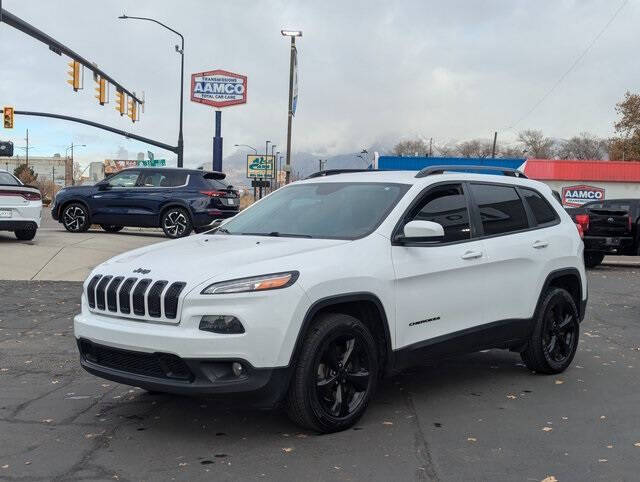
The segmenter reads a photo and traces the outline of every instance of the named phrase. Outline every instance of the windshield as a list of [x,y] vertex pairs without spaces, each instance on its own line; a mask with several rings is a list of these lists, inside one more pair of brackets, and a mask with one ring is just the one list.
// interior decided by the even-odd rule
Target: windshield
[[250,208],[242,212],[226,223],[215,234],[223,234],[279,236],[344,239],[357,239],[373,232],[410,187],[410,185],[382,183],[327,183],[323,182],[293,185],[280,189]]
[[4,172],[0,172],[0,184],[9,185],[19,185],[19,183],[11,174]]

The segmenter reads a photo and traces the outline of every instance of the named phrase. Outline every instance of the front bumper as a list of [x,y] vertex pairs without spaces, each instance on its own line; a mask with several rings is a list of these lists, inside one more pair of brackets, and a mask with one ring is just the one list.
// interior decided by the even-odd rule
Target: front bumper
[[625,250],[629,248],[633,245],[633,237],[611,236],[613,237],[597,236],[585,236],[583,240],[585,248],[585,251],[593,251],[605,253],[617,253]]
[[[181,395],[223,397],[231,395],[234,403],[240,402],[254,407],[269,408],[276,406],[284,399],[288,387],[290,371],[287,367],[273,368],[254,368],[245,360],[215,359],[184,359],[168,353],[150,353],[119,349],[94,343],[86,339],[78,339],[81,366],[91,374],[116,382],[139,387],[147,390],[172,393]],[[243,374],[239,376],[234,375],[230,367],[233,362],[240,362],[243,367]]]

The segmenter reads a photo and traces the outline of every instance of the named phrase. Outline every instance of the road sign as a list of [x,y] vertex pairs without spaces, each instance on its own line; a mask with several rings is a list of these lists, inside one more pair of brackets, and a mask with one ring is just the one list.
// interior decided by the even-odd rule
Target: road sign
[[270,183],[271,184],[269,180],[259,180],[253,179],[251,182],[251,186],[255,188],[266,188],[270,187]]
[[211,71],[203,72],[192,74],[191,79],[191,101],[208,105],[215,107],[223,107],[247,103],[247,78],[246,76],[222,70],[213,70]]
[[253,178],[272,179],[274,176],[274,156],[270,155],[247,155],[247,178]]

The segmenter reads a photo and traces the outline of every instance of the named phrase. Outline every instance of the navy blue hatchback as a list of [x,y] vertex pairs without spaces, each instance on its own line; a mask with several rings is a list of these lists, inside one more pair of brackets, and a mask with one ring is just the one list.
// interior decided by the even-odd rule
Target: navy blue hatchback
[[171,168],[130,168],[111,175],[93,186],[75,186],[65,188],[58,192],[51,207],[52,217],[60,222],[69,232],[84,232],[93,224],[99,224],[106,232],[118,232],[125,226],[140,227],[161,227],[167,237],[177,238],[189,235],[193,229],[197,232],[205,231],[215,220],[231,217],[239,211],[239,194],[225,180],[225,174],[220,172]]

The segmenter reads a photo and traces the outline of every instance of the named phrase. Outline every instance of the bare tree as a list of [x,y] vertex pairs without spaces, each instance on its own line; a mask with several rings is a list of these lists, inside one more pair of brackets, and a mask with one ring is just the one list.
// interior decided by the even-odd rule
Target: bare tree
[[538,130],[524,130],[518,134],[518,139],[522,144],[524,149],[526,149],[526,156],[530,158],[548,159],[554,157],[553,140],[550,138],[543,135],[542,131]]
[[424,141],[420,139],[415,139],[413,140],[409,140],[401,141],[395,145],[393,151],[394,155],[401,156],[427,156],[429,152],[429,148],[428,144]]
[[445,143],[443,144],[433,145],[433,151],[442,157],[452,157],[456,155],[456,146],[449,143]]
[[84,172],[84,170],[78,162],[74,162],[73,165],[73,174],[72,172],[74,183],[79,183],[82,179],[82,175]]
[[504,147],[498,146],[496,147],[497,153],[497,157],[504,158],[524,158],[523,147],[506,146]]
[[566,141],[558,150],[557,156],[563,159],[578,159],[582,160],[593,159],[599,160],[606,159],[608,151],[608,142],[586,132],[584,132],[579,135],[573,137]]
[[492,144],[488,141],[480,139],[473,139],[475,140],[463,141],[456,146],[456,151],[461,157],[470,158],[486,158],[491,156],[492,152]]

